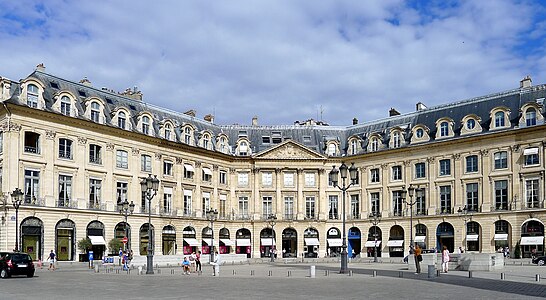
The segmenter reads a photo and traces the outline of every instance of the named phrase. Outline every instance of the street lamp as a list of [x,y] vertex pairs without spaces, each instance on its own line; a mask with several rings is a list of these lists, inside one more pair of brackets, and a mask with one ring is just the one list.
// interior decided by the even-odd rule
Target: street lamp
[[271,237],[272,243],[270,252],[271,262],[274,262],[274,255],[273,248],[275,243],[274,239],[275,237],[274,230],[274,226],[276,223],[277,218],[276,215],[272,214],[270,214],[267,219],[272,231],[271,234],[272,234]]
[[378,262],[377,255],[377,226],[380,222],[381,218],[381,213],[371,213],[369,216],[370,221],[374,227],[374,262]]
[[18,188],[16,188],[11,194],[13,207],[15,208],[16,214],[16,226],[15,247],[15,251],[19,251],[19,246],[18,219],[18,211],[23,199],[23,192]]
[[[466,205],[462,208],[462,210],[460,206],[457,212],[460,218],[464,220],[464,226],[465,234],[466,236],[467,226],[467,221],[472,219],[473,213],[473,211],[468,209]],[[468,249],[468,244],[467,237],[465,236],[463,236],[465,240],[465,250]]]
[[[340,274],[347,273],[347,254],[346,231],[346,219],[345,206],[346,190],[354,184],[356,184],[358,173],[358,171],[353,162],[349,168],[348,168],[346,164],[342,162],[341,166],[340,166],[338,171],[334,165],[329,174],[329,179],[333,186],[336,187],[342,191],[342,200],[343,204],[342,217],[343,230],[342,243],[341,265]],[[342,186],[338,186],[338,175],[341,174],[342,182]],[[350,182],[347,186],[346,184],[346,180],[348,176],[348,172],[349,170]]]
[[[410,247],[412,248],[414,247],[413,240],[413,227],[412,223],[413,217],[413,205],[415,205],[417,201],[417,199],[413,202],[414,191],[415,193],[415,189],[411,183],[407,190],[404,186],[401,193],[401,196],[403,200],[406,205],[410,206]],[[410,199],[408,203],[406,196],[407,195],[409,195]]]
[[218,217],[218,211],[215,209],[210,209],[206,211],[206,215],[211,224],[211,234],[210,253],[210,261],[211,263],[214,262],[214,242],[213,244],[214,238],[214,230],[213,225],[215,220],[216,221]]
[[140,183],[142,190],[145,190],[145,195],[148,202],[148,240],[147,263],[147,269],[146,274],[154,274],[153,267],[153,246],[152,239],[151,216],[151,202],[152,198],[156,195],[159,188],[160,181],[155,174],[154,178],[150,173],[149,176],[143,179]]
[[124,201],[119,204],[118,205],[118,209],[120,213],[120,214],[124,215],[125,219],[124,230],[125,234],[125,238],[127,238],[126,249],[127,251],[130,250],[130,244],[128,230],[128,215],[132,215],[134,211],[135,205],[132,200],[130,204],[129,203],[127,199],[124,200]]

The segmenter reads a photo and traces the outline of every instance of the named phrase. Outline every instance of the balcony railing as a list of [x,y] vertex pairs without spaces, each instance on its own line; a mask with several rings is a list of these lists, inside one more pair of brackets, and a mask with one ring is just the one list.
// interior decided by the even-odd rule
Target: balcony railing
[[58,199],[57,202],[57,207],[74,208],[78,208],[77,201],[76,201],[72,199]]
[[284,220],[295,220],[295,215],[293,214],[284,214]]
[[545,208],[544,205],[544,201],[535,201],[531,202],[527,202],[523,207],[523,209],[540,209]]
[[59,158],[68,159],[72,159],[72,155],[70,151],[59,151]]
[[90,163],[98,164],[102,164],[102,162],[100,156],[90,155],[89,160]]
[[355,214],[357,215],[347,215],[347,219],[350,220],[357,220],[361,219],[361,215],[359,214]]
[[498,204],[500,205],[495,205],[491,206],[491,211],[507,211],[511,210],[511,205],[507,204]]
[[93,210],[106,210],[106,205],[104,203],[100,203],[88,202],[88,204],[87,208]]
[[40,206],[45,206],[45,199],[43,198],[38,198],[34,196],[31,197],[30,195],[25,195],[24,202],[25,205]]
[[141,206],[140,209],[140,213],[147,214],[148,214],[150,210],[151,214],[155,214],[155,210],[153,207],[151,210],[147,207],[145,207]]
[[194,211],[184,211],[183,214],[183,216],[188,217],[196,217],[196,212]]
[[250,220],[251,218],[252,217],[248,214],[237,214],[239,215],[235,215],[235,218],[238,220]]
[[39,154],[39,148],[35,146],[24,146],[24,152],[30,153]]
[[436,214],[440,215],[443,214],[453,214],[454,212],[454,208],[448,207],[444,208],[438,208],[437,207]]

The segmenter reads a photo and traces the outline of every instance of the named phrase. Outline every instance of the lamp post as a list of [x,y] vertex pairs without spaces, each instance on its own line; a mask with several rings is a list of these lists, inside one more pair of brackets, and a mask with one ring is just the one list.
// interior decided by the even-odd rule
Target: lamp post
[[[473,211],[468,209],[466,205],[463,208],[459,207],[458,211],[457,211],[460,218],[464,220],[465,235],[466,235],[467,227],[467,221],[471,219],[473,215]],[[464,236],[465,242],[465,251],[468,249],[467,238],[468,237]]]
[[[349,169],[346,164],[342,163],[338,170],[334,165],[332,169],[329,174],[329,179],[332,183],[334,187],[336,187],[342,191],[342,200],[343,204],[342,217],[343,230],[342,241],[341,265],[340,274],[347,273],[347,254],[346,231],[346,212],[345,204],[346,192],[352,185],[356,183],[358,169],[354,166],[354,162]],[[342,186],[338,186],[338,175],[341,174],[342,182]],[[350,177],[350,183],[346,186],[346,180],[348,176],[348,172]]]
[[[410,206],[410,247],[412,248],[414,247],[413,238],[413,207],[416,203],[418,199],[413,200],[415,189],[411,183],[407,190],[404,187],[401,193],[401,196],[403,200],[406,205]],[[409,195],[409,201],[407,201],[406,195]]]
[[147,261],[147,269],[146,274],[154,274],[153,267],[153,246],[152,239],[151,216],[151,202],[152,198],[156,195],[159,188],[160,181],[155,174],[154,178],[150,173],[149,176],[140,182],[142,190],[145,190],[145,195],[148,202],[148,238]]
[[378,262],[377,257],[377,226],[380,222],[381,218],[381,213],[371,213],[369,216],[370,221],[374,227],[374,262]]
[[23,199],[23,192],[18,188],[16,188],[11,194],[13,206],[16,212],[16,224],[15,247],[15,251],[19,251],[19,246],[18,219],[18,211]]
[[207,219],[210,221],[211,225],[211,234],[210,253],[210,261],[211,263],[214,262],[214,242],[213,244],[214,238],[214,231],[213,227],[214,221],[216,221],[218,217],[218,211],[215,209],[210,209],[206,211],[206,213]]
[[274,262],[274,254],[273,249],[275,242],[274,226],[276,223],[277,218],[276,215],[272,214],[271,213],[268,217],[268,222],[271,227],[272,232],[270,233],[272,234],[271,239],[272,243],[270,252],[271,262]]
[[130,241],[128,231],[128,215],[132,215],[134,211],[135,205],[132,200],[130,204],[126,198],[124,201],[119,204],[118,209],[120,213],[120,214],[124,215],[125,219],[125,224],[124,228],[125,236],[127,239],[126,247],[125,247],[127,251],[130,250]]

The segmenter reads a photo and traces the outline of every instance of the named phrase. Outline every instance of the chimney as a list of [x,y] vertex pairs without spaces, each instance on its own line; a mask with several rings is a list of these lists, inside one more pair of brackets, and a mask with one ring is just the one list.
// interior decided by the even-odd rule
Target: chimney
[[204,120],[210,122],[210,123],[214,123],[214,116],[212,114],[208,114],[204,116]]
[[189,116],[194,117],[196,116],[196,111],[194,110],[191,110],[184,112],[184,114]]
[[84,85],[90,87],[92,86],[90,81],[89,81],[87,77],[84,77],[83,79],[79,81],[79,83]]
[[141,91],[140,92],[136,86],[133,89],[129,88],[128,88],[123,92],[119,93],[119,94],[127,97],[132,99],[142,101],[143,97],[143,95]]
[[258,117],[256,116],[255,115],[252,119],[252,126],[258,126]]
[[36,66],[36,71],[45,72],[45,67],[43,63],[41,63]]
[[389,115],[390,117],[400,115],[400,114],[396,109],[392,108],[389,111]]
[[355,118],[353,118],[352,123],[352,125],[357,125],[358,124],[358,120],[355,116]]
[[420,111],[426,109],[427,109],[426,105],[421,102],[418,102],[416,105],[416,111]]
[[532,86],[532,80],[530,76],[528,74],[525,78],[520,81],[520,88],[527,88]]

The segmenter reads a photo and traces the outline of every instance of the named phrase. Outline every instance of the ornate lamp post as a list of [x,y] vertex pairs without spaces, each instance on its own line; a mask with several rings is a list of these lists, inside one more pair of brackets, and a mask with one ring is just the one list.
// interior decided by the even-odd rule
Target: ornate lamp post
[[154,246],[152,242],[151,214],[151,202],[152,198],[156,195],[159,188],[160,181],[155,174],[154,178],[150,173],[149,176],[140,182],[142,190],[145,190],[145,195],[148,202],[148,238],[147,261],[147,269],[146,274],[154,274],[153,267],[153,248]]
[[18,188],[16,188],[11,194],[13,206],[16,212],[16,224],[15,247],[15,251],[19,251],[19,235],[18,231],[19,227],[18,222],[18,211],[23,199],[23,192]]
[[[346,164],[342,163],[338,171],[334,165],[329,174],[329,179],[332,183],[334,187],[336,187],[342,191],[342,198],[343,206],[342,215],[343,213],[342,220],[343,228],[342,243],[341,266],[340,273],[347,273],[347,254],[346,231],[346,211],[345,204],[346,192],[350,186],[356,183],[358,175],[358,171],[353,162],[349,169]],[[338,186],[338,175],[341,174],[342,182],[342,186]],[[350,183],[346,186],[346,180],[348,176],[348,172],[350,177]]]
[[377,257],[377,226],[380,222],[381,218],[381,213],[371,213],[369,216],[370,221],[374,227],[374,262],[378,262]]
[[272,238],[271,236],[272,243],[270,252],[271,262],[274,262],[274,254],[273,249],[275,242],[274,226],[276,223],[277,218],[276,215],[272,214],[270,214],[267,219],[272,231]]
[[[466,205],[463,208],[459,207],[458,211],[457,211],[460,218],[464,220],[465,234],[466,236],[467,227],[467,222],[472,219],[473,213],[473,211],[468,209]],[[465,235],[464,237],[465,239],[465,252],[468,248],[467,239]]]
[[[415,190],[415,189],[411,183],[407,190],[406,190],[405,186],[401,192],[401,196],[403,200],[406,205],[410,206],[410,247],[414,248],[413,237],[413,208],[414,207],[412,206],[416,204],[417,198],[414,202],[413,198]],[[409,202],[406,197],[408,194],[409,196]]]
[[214,238],[214,221],[216,221],[218,217],[218,211],[215,209],[210,209],[206,211],[206,215],[211,224],[211,234],[210,253],[210,262],[214,262],[214,242],[213,244]]
[[132,215],[134,211],[135,207],[135,205],[132,200],[130,204],[126,198],[125,200],[118,205],[118,209],[120,213],[120,214],[124,215],[125,219],[124,229],[125,233],[125,237],[127,238],[126,250],[130,250],[130,241],[128,231],[128,225],[127,227],[128,221],[128,215]]

